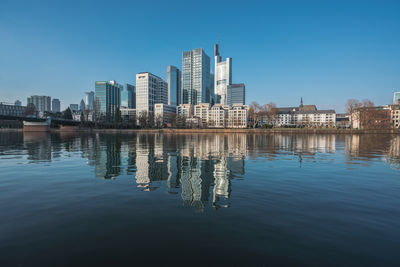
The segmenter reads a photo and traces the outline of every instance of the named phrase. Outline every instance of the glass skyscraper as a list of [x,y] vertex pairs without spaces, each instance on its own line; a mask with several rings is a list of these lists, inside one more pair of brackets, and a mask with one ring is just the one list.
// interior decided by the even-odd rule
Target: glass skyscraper
[[226,99],[227,101],[227,105],[231,106],[234,104],[240,104],[244,105],[245,103],[245,86],[242,82],[241,84],[232,84],[227,86],[227,95]]
[[125,89],[121,91],[121,106],[123,106],[129,108],[136,108],[136,93],[135,86],[128,84],[126,84],[124,88]]
[[182,63],[182,92],[183,104],[191,104],[193,105],[201,103],[210,103],[211,98],[212,94],[210,86],[210,57],[206,54],[202,48],[198,48],[191,51],[187,51],[183,52]]
[[222,104],[227,105],[227,89],[228,85],[232,84],[232,58],[228,58],[224,61],[222,61],[222,57],[220,56],[219,49],[219,45],[215,44],[214,50],[215,70],[214,84],[215,96],[215,102]]
[[120,93],[123,87],[123,86],[114,81],[96,81],[95,84],[95,102],[94,104],[96,112],[96,119],[98,119],[109,122],[114,122],[115,114],[116,109],[119,109],[120,105]]
[[393,104],[400,104],[400,92],[395,92],[394,95],[393,100]]
[[167,73],[168,93],[168,105],[175,106],[177,106],[183,102],[181,88],[181,73],[179,69],[177,67],[173,66],[168,66],[167,69]]

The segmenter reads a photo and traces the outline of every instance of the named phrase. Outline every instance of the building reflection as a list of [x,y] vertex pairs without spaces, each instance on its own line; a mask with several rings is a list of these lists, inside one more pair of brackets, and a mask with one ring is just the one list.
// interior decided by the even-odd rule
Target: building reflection
[[351,166],[355,164],[367,164],[376,160],[383,160],[393,168],[400,169],[400,135],[317,135],[284,134],[266,135],[244,134],[199,134],[183,135],[177,134],[143,133],[122,135],[108,134],[84,134],[70,133],[66,134],[26,133],[1,133],[0,138],[1,155],[7,155],[8,151],[4,147],[26,150],[27,159],[31,162],[51,161],[63,157],[79,156],[85,160],[85,164],[93,167],[95,177],[103,179],[115,179],[120,176],[124,176],[139,189],[144,191],[163,190],[167,193],[179,196],[182,200],[183,205],[201,211],[208,207],[219,209],[230,207],[234,187],[241,184],[233,181],[243,179],[245,172],[245,160],[281,160],[282,158],[299,161],[301,166],[309,162],[317,162],[323,159],[321,155],[334,153],[340,150],[344,155],[345,163]]

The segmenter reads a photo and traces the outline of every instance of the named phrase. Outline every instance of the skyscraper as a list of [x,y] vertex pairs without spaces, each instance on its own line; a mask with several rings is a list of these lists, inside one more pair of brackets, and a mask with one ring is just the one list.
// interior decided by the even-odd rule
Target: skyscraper
[[232,84],[227,86],[227,105],[231,106],[234,104],[239,104],[244,105],[245,103],[245,86],[242,82],[242,84]]
[[159,77],[151,73],[147,72],[141,72],[136,75],[136,112],[137,116],[141,114],[141,112],[152,113],[154,112],[154,104],[159,103],[168,104],[168,86],[166,82]]
[[88,110],[93,110],[94,96],[94,92],[92,91],[88,91],[90,92],[85,92],[85,108]]
[[80,112],[81,111],[85,110],[85,103],[83,99],[81,99],[79,107]]
[[60,100],[58,99],[53,99],[52,102],[52,112],[60,112]]
[[167,69],[167,73],[168,93],[168,105],[175,106],[177,106],[182,103],[181,82],[181,73],[179,69],[177,67],[173,66],[168,66]]
[[232,58],[227,58],[226,61],[222,61],[222,58],[219,53],[219,45],[215,44],[214,48],[215,74],[214,81],[215,99],[216,103],[227,105],[227,86],[232,84]]
[[396,104],[400,104],[400,92],[394,92],[393,100],[393,104],[398,105]]
[[184,104],[191,104],[193,105],[201,103],[210,103],[211,94],[210,83],[210,59],[208,55],[204,52],[202,48],[198,48],[191,51],[187,51],[183,52],[182,63],[182,95]]
[[123,86],[117,83],[117,82],[113,80],[111,81],[99,81],[95,82],[95,100],[94,104],[96,111],[96,120],[102,120],[110,122],[114,122],[115,114],[116,109],[119,109],[120,105],[120,91],[122,90]]
[[51,97],[49,96],[43,96],[33,95],[35,96],[28,97],[27,100],[27,104],[33,103],[32,104],[35,106],[36,110],[40,112],[51,111]]
[[125,89],[121,91],[121,106],[123,106],[129,108],[136,108],[136,93],[135,86],[128,84],[126,84],[124,88]]

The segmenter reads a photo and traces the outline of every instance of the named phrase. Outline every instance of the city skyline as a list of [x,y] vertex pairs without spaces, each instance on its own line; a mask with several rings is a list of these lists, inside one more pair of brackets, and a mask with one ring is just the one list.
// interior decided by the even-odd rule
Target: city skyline
[[[62,110],[72,103],[78,103],[84,96],[84,92],[94,90],[94,81],[105,80],[116,80],[122,83],[134,83],[136,73],[148,71],[166,80],[165,68],[171,64],[181,69],[182,52],[202,47],[208,56],[213,55],[213,46],[219,39],[223,55],[230,56],[235,59],[232,83],[245,83],[247,91],[246,99],[248,104],[255,100],[261,103],[275,102],[278,106],[293,106],[303,96],[306,103],[318,103],[321,108],[332,108],[342,113],[347,98],[370,99],[379,105],[391,103],[390,95],[399,90],[400,79],[398,71],[400,37],[397,33],[400,23],[397,15],[400,5],[394,1],[377,2],[348,2],[324,3],[311,1],[278,3],[268,2],[255,2],[245,6],[235,3],[224,5],[223,1],[212,5],[206,1],[198,10],[198,14],[184,14],[185,7],[181,2],[163,3],[121,3],[111,6],[101,2],[94,5],[85,2],[78,9],[76,3],[66,4],[25,3],[20,5],[10,1],[1,3],[0,32],[3,38],[0,48],[0,89],[2,102],[13,102],[18,99],[25,105],[27,95],[45,95],[60,99]],[[138,17],[128,21],[124,13],[151,8],[159,17],[150,22],[143,14],[136,13]],[[102,21],[95,15],[107,8],[122,14],[114,21]],[[191,16],[198,18],[200,14],[211,18],[206,23],[181,23]],[[109,43],[107,32],[114,32],[115,36],[128,37],[125,42]],[[148,32],[138,27],[145,21],[156,32]],[[78,22],[71,22],[68,18],[72,14],[86,18]],[[214,16],[218,6],[224,6],[228,12]],[[172,21],[168,18],[182,14],[182,20]],[[168,41],[159,46],[158,38],[164,38]],[[72,76],[75,81],[72,89],[69,82]],[[173,27],[177,28],[175,32],[167,31]],[[236,21],[227,18],[238,17]]]

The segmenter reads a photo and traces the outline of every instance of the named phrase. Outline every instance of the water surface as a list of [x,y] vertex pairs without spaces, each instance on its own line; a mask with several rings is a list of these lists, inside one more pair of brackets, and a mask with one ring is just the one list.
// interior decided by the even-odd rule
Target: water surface
[[31,134],[1,132],[0,138],[0,266],[86,266],[91,265],[102,266],[146,264],[151,265],[257,265],[282,264],[311,265],[400,265],[400,136],[390,135],[292,135],[214,134]]

